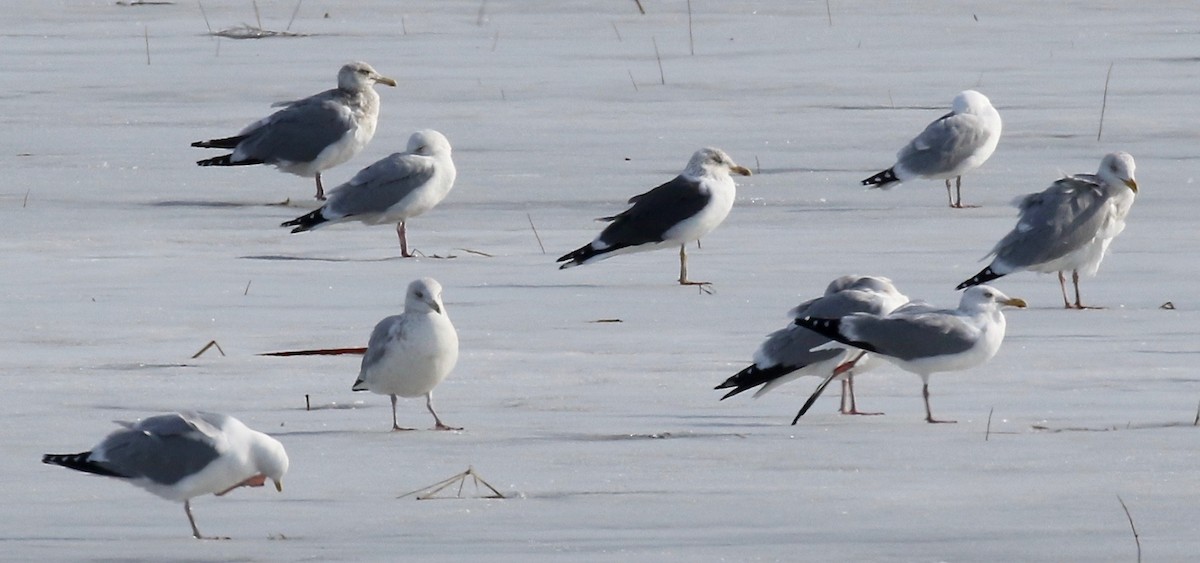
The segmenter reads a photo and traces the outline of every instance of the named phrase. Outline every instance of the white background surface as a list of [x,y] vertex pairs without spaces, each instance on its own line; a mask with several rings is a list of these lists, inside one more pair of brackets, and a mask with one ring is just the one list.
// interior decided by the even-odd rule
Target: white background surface
[[[16,559],[425,560],[1135,560],[1134,541],[1116,495],[1127,501],[1149,561],[1187,560],[1198,552],[1197,355],[1196,101],[1199,21],[1192,3],[1048,3],[830,2],[832,25],[824,2],[692,1],[695,55],[689,54],[687,3],[646,0],[644,17],[633,2],[485,2],[406,2],[308,2],[291,27],[309,37],[239,41],[209,37],[197,3],[129,8],[106,2],[20,2],[0,10],[2,295],[0,533],[5,556]],[[889,276],[908,295],[953,307],[955,285],[983,267],[978,260],[1014,223],[1013,197],[1044,188],[1061,173],[1090,172],[1113,149],[1136,157],[1140,197],[1097,278],[1083,282],[1084,300],[1106,310],[1063,311],[1054,277],[1016,273],[993,284],[1033,307],[1009,313],[1008,339],[996,359],[973,371],[932,377],[933,411],[958,425],[925,424],[918,378],[889,366],[859,380],[860,407],[886,416],[839,417],[833,390],[795,427],[786,424],[818,381],[806,377],[755,401],[744,395],[719,403],[712,387],[746,365],[764,335],[788,322],[783,313],[846,272]],[[228,135],[270,111],[269,104],[331,88],[340,64],[365,59],[401,86],[380,89],[383,109],[375,141],[354,160],[325,174],[328,187],[403,146],[412,130],[438,128],[454,144],[459,183],[443,205],[409,223],[410,242],[423,252],[458,258],[402,260],[391,228],[348,225],[295,236],[276,226],[312,208],[313,182],[262,167],[198,168],[192,162],[220,153],[188,147],[195,140]],[[200,530],[232,541],[195,542],[180,508],[122,483],[40,465],[40,454],[84,451],[123,420],[182,408],[223,411],[283,440],[293,461],[283,494],[249,489],[194,502]],[[441,416],[465,432],[390,433],[387,397],[349,391],[359,366],[355,356],[279,359],[255,355],[275,350],[363,345],[375,321],[401,310],[406,283],[420,275],[438,278],[463,345],[459,367],[435,394]],[[714,296],[674,285],[678,258],[668,250],[557,272],[552,259],[588,241],[626,198],[670,179],[702,145],[719,146],[757,175],[742,180],[731,217],[691,253],[690,276],[715,283]],[[950,211],[940,182],[917,181],[885,193],[858,186],[967,87],[987,93],[1004,118],[1004,135],[992,160],[965,179],[964,200],[982,208]],[[504,501],[395,499],[470,466],[514,499]],[[249,1],[202,2],[214,30],[255,22]],[[259,0],[264,28],[282,30],[296,4]],[[432,426],[420,399],[402,402],[401,425]],[[1108,64],[1113,65],[1102,142],[1095,141]],[[188,358],[212,339],[226,351]]]

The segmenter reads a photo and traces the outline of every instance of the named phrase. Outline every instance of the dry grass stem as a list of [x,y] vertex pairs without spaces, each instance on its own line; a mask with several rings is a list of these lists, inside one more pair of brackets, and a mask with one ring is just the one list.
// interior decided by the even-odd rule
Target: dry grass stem
[[210,349],[215,347],[217,349],[221,356],[226,356],[222,349],[219,345],[215,340],[212,340],[209,342],[191,357],[191,359],[195,359],[199,357]]
[[298,356],[325,355],[363,355],[366,351],[366,347],[348,347],[344,348],[313,349],[303,350],[296,350],[260,353],[259,356],[285,357]]
[[541,250],[542,254],[547,254],[541,238],[532,220],[530,213],[527,212],[527,218],[537,241]]
[[1111,62],[1107,72],[1103,94],[1102,107],[1097,137],[1097,143],[1101,140],[1102,133],[1107,101],[1107,96],[1109,88],[1109,84],[1114,63]]
[[[417,500],[463,498],[463,489],[468,477],[472,478],[476,491],[476,498],[495,499],[505,499],[506,497],[495,488],[484,480],[470,465],[467,470],[435,484],[401,495],[395,498],[402,498],[415,495]],[[437,496],[440,492],[456,484],[458,485],[455,497]],[[480,495],[480,484],[492,493]]]
[[1134,537],[1137,550],[1137,562],[1141,563],[1142,559],[1142,552],[1140,542],[1140,538],[1130,512],[1126,504],[1118,494],[1117,497],[1127,517]]

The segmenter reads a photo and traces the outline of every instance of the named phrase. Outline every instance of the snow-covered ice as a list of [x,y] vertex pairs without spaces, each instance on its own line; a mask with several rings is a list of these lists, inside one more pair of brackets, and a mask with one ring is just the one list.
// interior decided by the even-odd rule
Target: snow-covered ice
[[[1197,347],[1196,167],[1197,22],[1193,3],[1004,3],[692,1],[691,39],[684,0],[628,2],[492,1],[304,3],[290,29],[306,37],[236,41],[209,36],[197,3],[130,7],[97,1],[13,3],[0,12],[0,78],[2,259],[0,455],[0,538],[10,559],[413,560],[612,560],[1131,561],[1136,549],[1118,494],[1136,521],[1146,561],[1187,560],[1200,551],[1194,520],[1200,503]],[[1138,202],[1087,294],[1104,310],[1064,311],[1052,276],[1010,275],[994,285],[1032,306],[1009,314],[1006,342],[992,362],[937,380],[937,409],[959,425],[925,424],[918,377],[887,366],[855,380],[858,396],[885,417],[840,417],[830,392],[794,427],[786,423],[812,389],[803,379],[757,400],[720,398],[712,387],[740,369],[789,308],[844,273],[888,276],[909,295],[945,304],[1017,216],[1009,201],[1119,149],[1138,157]],[[260,167],[196,168],[196,132],[231,130],[262,116],[270,104],[327,88],[331,68],[365,59],[399,82],[383,91],[377,136],[361,155],[325,175],[334,184],[400,148],[413,130],[433,127],[455,141],[456,187],[436,211],[421,218],[421,250],[454,259],[398,259],[390,228],[333,227],[317,236],[291,236],[277,225],[315,207],[310,181]],[[140,491],[46,467],[39,457],[91,441],[112,423],[180,409],[226,412],[282,441],[292,461],[284,494],[196,498],[192,506],[206,533],[233,536],[229,542],[195,542],[181,526],[178,508]],[[675,262],[661,253],[634,254],[593,267],[557,271],[553,258],[595,234],[594,218],[654,180],[677,174],[680,157],[702,146],[719,146],[755,174],[740,181],[732,214],[691,253],[716,291],[709,296],[673,283]],[[259,352],[362,345],[380,315],[401,310],[405,282],[426,275],[442,282],[461,342],[461,361],[438,390],[440,413],[466,432],[386,432],[388,402],[350,392],[358,356],[262,357]],[[904,139],[880,131],[915,131],[964,88],[985,91],[1005,120],[996,154],[970,176],[971,210],[946,209],[941,181],[913,181],[885,193],[857,184]],[[419,500],[394,498],[461,472],[471,465],[511,500]],[[250,1],[203,0],[213,30],[255,21]],[[264,28],[284,29],[296,2],[258,0]],[[427,424],[421,401],[404,401],[399,424]],[[1111,63],[1102,141],[1095,139]],[[190,358],[212,339],[224,350]]]

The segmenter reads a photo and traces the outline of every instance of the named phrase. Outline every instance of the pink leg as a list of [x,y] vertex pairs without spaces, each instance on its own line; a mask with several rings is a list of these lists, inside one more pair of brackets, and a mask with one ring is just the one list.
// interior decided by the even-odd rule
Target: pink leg
[[404,221],[401,221],[397,226],[397,232],[401,247],[401,255],[404,259],[416,256],[409,251],[406,238],[406,225]]

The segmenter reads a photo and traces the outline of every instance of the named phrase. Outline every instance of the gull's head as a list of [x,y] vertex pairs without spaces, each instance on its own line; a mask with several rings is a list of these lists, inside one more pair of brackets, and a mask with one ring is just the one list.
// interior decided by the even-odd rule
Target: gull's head
[[451,152],[451,147],[449,142],[443,134],[437,131],[428,129],[415,132],[410,136],[407,146],[407,152],[424,156],[432,156],[442,154],[449,155]]
[[980,92],[972,90],[967,90],[959,93],[954,99],[952,105],[953,112],[957,114],[969,113],[976,114],[980,114],[992,107],[989,99]]
[[358,91],[370,88],[375,82],[395,87],[397,84],[395,80],[381,75],[370,65],[364,62],[354,62],[343,65],[338,74],[338,87],[343,90]]
[[1003,306],[1010,306],[1024,309],[1027,305],[1023,299],[1010,297],[993,287],[986,285],[977,285],[969,288],[964,292],[960,301],[960,310],[974,310],[996,308]]
[[684,171],[684,176],[698,177],[706,175],[734,173],[745,176],[751,176],[751,170],[737,164],[721,149],[707,147],[694,152]]
[[1125,151],[1107,154],[1103,159],[1097,174],[1104,183],[1111,185],[1125,185],[1135,193],[1139,190],[1134,176],[1135,164],[1133,157]]
[[872,299],[879,303],[885,314],[908,302],[909,298],[900,292],[889,278],[876,276],[847,275],[836,279],[827,287],[826,296],[841,291],[853,291],[864,292],[872,295]]
[[[277,491],[282,491],[282,478],[289,468],[289,459],[283,445],[276,439],[261,433],[256,433],[255,440],[251,453],[254,464],[262,478],[268,478],[272,480]],[[255,486],[261,486],[263,483],[260,477]]]
[[434,312],[442,315],[444,309],[442,302],[442,287],[439,282],[431,278],[421,278],[410,283],[407,290],[405,308],[405,312],[419,313]]

